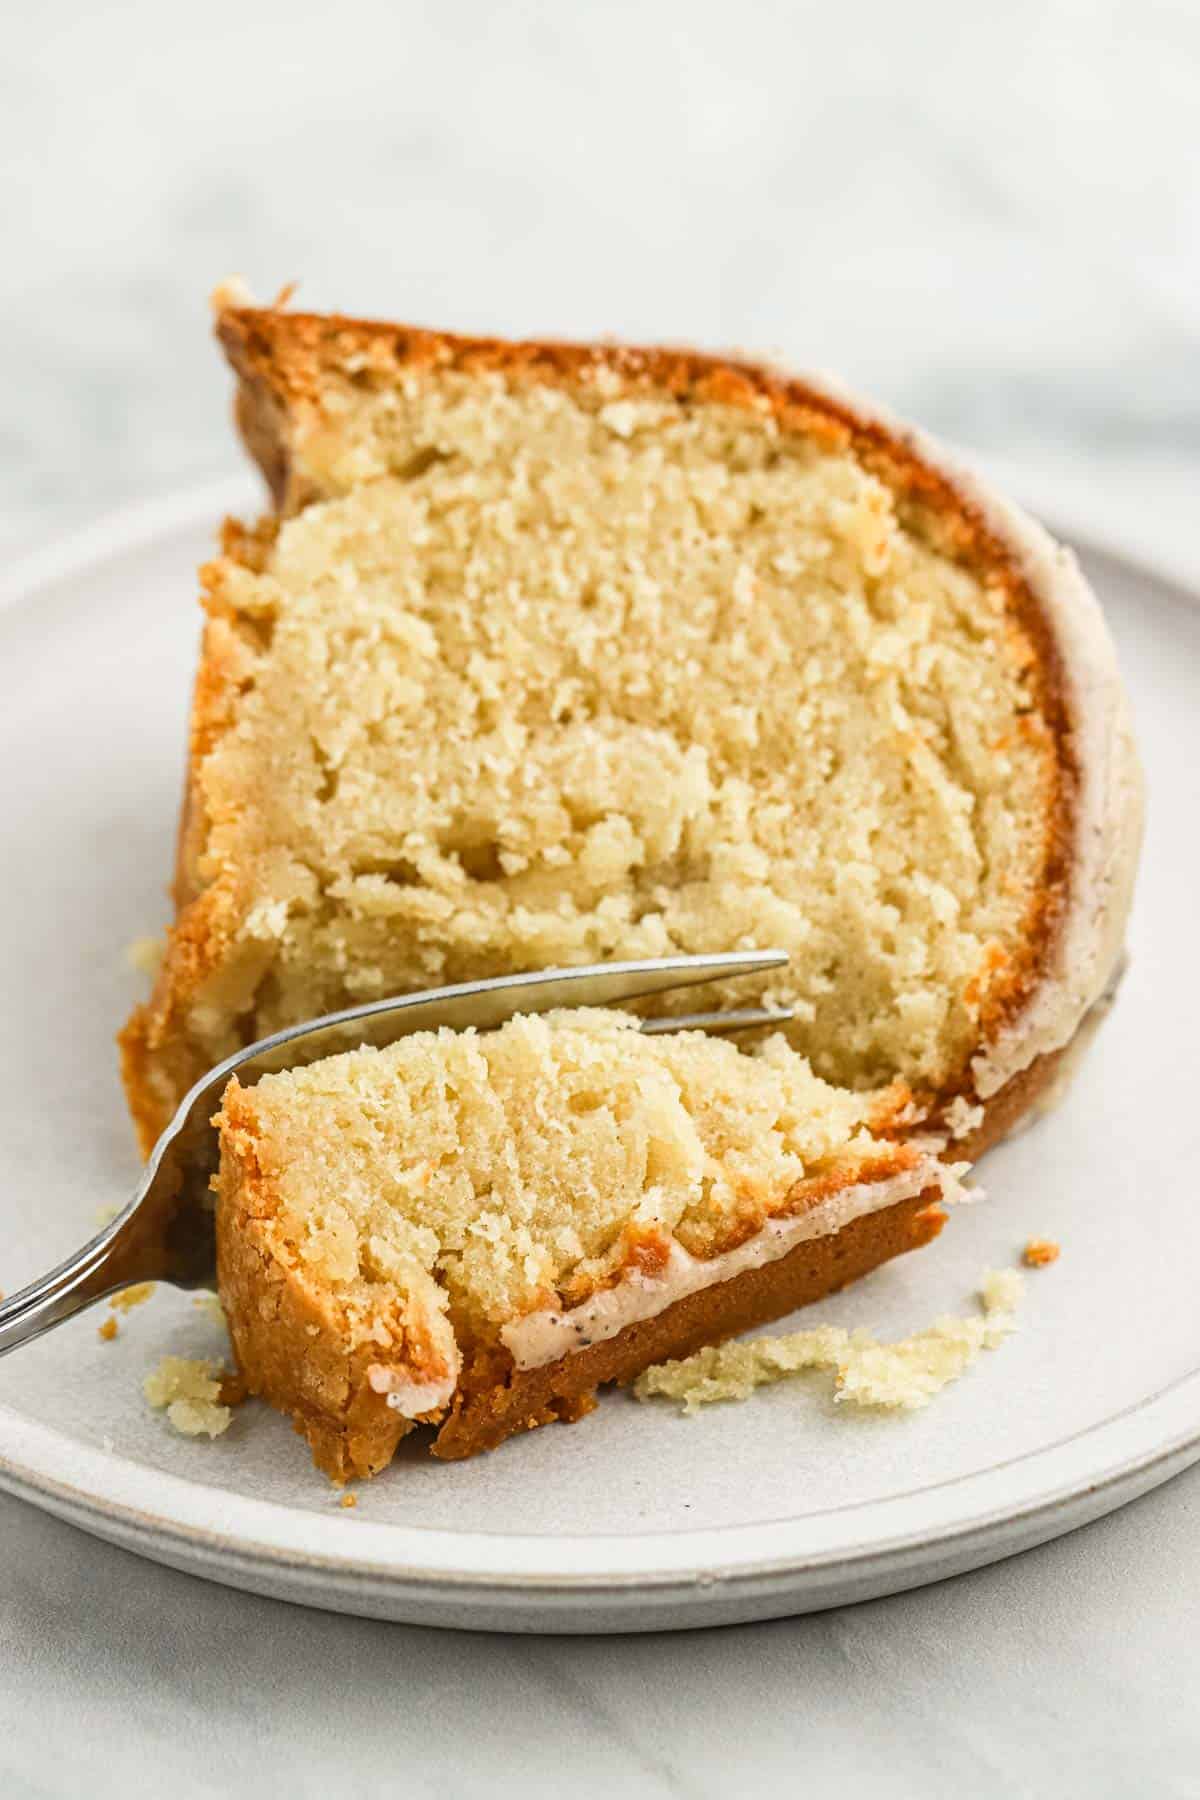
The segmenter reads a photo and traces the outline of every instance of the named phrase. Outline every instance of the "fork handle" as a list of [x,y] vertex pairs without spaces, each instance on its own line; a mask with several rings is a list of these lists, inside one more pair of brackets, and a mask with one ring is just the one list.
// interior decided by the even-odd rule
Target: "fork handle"
[[160,1270],[149,1265],[148,1247],[127,1230],[128,1219],[122,1215],[49,1273],[0,1302],[0,1356],[36,1338],[79,1311],[134,1282],[153,1278]]

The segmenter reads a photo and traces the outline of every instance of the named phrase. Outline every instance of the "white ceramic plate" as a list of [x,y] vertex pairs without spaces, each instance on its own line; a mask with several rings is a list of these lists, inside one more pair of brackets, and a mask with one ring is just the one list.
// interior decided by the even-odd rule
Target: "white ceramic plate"
[[[902,1259],[807,1314],[898,1335],[971,1305],[981,1271],[1013,1262],[1031,1234],[1062,1240],[1061,1262],[1028,1278],[1022,1330],[923,1413],[894,1418],[835,1410],[818,1376],[688,1419],[615,1393],[580,1427],[545,1429],[476,1461],[441,1467],[412,1447],[345,1512],[282,1419],[250,1403],[216,1443],[181,1440],[140,1399],[141,1377],[161,1354],[219,1352],[220,1330],[188,1297],[162,1289],[103,1344],[94,1312],[0,1363],[0,1484],[84,1528],[164,1563],[259,1592],[363,1614],[462,1627],[574,1631],[690,1626],[781,1615],[899,1590],[986,1563],[1063,1532],[1122,1504],[1200,1457],[1199,1106],[1195,1100],[1200,791],[1200,612],[1191,593],[1108,550],[1084,555],[1109,612],[1135,698],[1151,786],[1150,827],[1125,988],[1073,1091],[1058,1111],[986,1161],[987,1204],[957,1211],[935,1250]],[[127,516],[22,569],[0,611],[0,763],[6,777],[0,916],[0,986],[7,1022],[0,1049],[0,1140],[5,1145],[0,1284],[10,1291],[65,1255],[131,1187],[138,1167],[117,1078],[111,1037],[141,988],[122,949],[162,926],[197,628],[194,575],[222,510],[256,505],[242,485]]]

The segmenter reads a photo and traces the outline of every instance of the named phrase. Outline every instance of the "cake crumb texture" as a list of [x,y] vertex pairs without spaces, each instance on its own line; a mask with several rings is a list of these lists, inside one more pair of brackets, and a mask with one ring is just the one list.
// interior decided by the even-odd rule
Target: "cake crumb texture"
[[[1002,596],[903,527],[887,488],[850,460],[777,439],[756,421],[642,402],[631,434],[556,391],[445,385],[398,399],[395,424],[423,472],[380,477],[284,523],[261,574],[226,557],[207,571],[210,614],[242,689],[234,727],[215,740],[196,773],[206,833],[196,880],[227,884],[232,959],[193,1004],[187,1026],[210,1063],[235,1046],[236,1015],[252,1008],[256,1035],[351,1002],[512,969],[772,942],[791,955],[771,989],[801,1007],[791,1038],[827,1079],[867,1086],[894,1076],[937,1087],[963,1064],[988,1003],[1010,982],[1045,875],[1055,773],[1030,650],[1015,633]],[[269,781],[269,806],[243,804]]]
[[216,1437],[228,1429],[232,1418],[232,1403],[224,1403],[229,1394],[226,1374],[218,1360],[166,1356],[143,1381],[143,1393],[151,1408],[164,1411],[171,1426],[182,1435]]
[[686,1415],[710,1404],[747,1398],[758,1387],[783,1381],[809,1369],[833,1371],[835,1401],[872,1409],[917,1410],[965,1372],[985,1349],[995,1348],[1014,1330],[1022,1285],[1019,1271],[987,1271],[981,1283],[982,1314],[968,1317],[943,1316],[926,1330],[892,1344],[881,1342],[865,1329],[852,1331],[832,1326],[706,1348],[685,1359],[646,1369],[633,1386],[638,1400],[662,1397],[678,1402]]
[[1028,1267],[1038,1268],[1047,1266],[1057,1261],[1061,1253],[1061,1246],[1054,1240],[1043,1238],[1030,1238],[1023,1249],[1023,1261]]
[[115,1311],[128,1311],[147,1302],[154,1293],[157,1285],[153,1280],[130,1285],[110,1297],[108,1306]]
[[[287,453],[303,462],[305,505],[256,529],[233,526],[203,575],[208,623],[194,712],[189,790],[175,886],[179,912],[155,994],[125,1033],[126,1072],[146,1143],[195,1076],[246,1041],[311,1016],[383,995],[541,966],[776,944],[791,961],[759,986],[797,1011],[787,1037],[824,1079],[862,1089],[904,1079],[928,1111],[960,1098],[955,1127],[971,1132],[970,1060],[1031,993],[1068,896],[1067,840],[1074,782],[1056,663],[1041,618],[997,544],[950,486],[812,391],[694,359],[656,381],[641,353],[533,359],[519,346],[472,358],[465,349],[392,362],[368,332],[361,355],[330,331],[331,361],[286,392]],[[222,329],[242,369],[257,327],[224,314]]]
[[459,1336],[478,1337],[538,1307],[577,1302],[615,1277],[647,1241],[647,1271],[672,1239],[694,1256],[706,1257],[747,1236],[809,1182],[832,1188],[905,1169],[916,1154],[871,1134],[875,1098],[824,1083],[778,1033],[752,1052],[698,1031],[644,1036],[630,1015],[597,1008],[515,1017],[496,1031],[419,1032],[383,1050],[363,1049],[227,1091],[222,1108],[222,1208],[232,1217],[234,1179],[252,1171],[257,1187],[241,1201],[265,1224],[264,1187],[268,1187],[279,1254],[342,1300],[352,1343],[389,1347],[387,1311],[399,1289],[420,1309],[431,1329],[452,1310]]

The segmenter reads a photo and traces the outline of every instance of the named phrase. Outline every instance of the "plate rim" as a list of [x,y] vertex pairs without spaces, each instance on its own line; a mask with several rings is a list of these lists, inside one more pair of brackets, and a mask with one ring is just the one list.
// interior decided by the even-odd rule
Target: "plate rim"
[[[315,1578],[374,1580],[493,1595],[537,1591],[575,1598],[629,1591],[677,1592],[712,1579],[750,1583],[836,1571],[847,1578],[998,1535],[1033,1543],[1071,1528],[1077,1508],[1093,1518],[1200,1460],[1199,1368],[1180,1376],[1169,1388],[1078,1434],[1005,1463],[909,1492],[783,1520],[682,1530],[558,1536],[453,1531],[355,1519],[347,1555],[331,1548],[330,1514],[254,1498],[222,1486],[150,1468],[0,1406],[0,1421],[15,1440],[16,1454],[0,1453],[0,1488],[87,1525],[106,1525],[123,1542],[152,1539],[183,1554],[229,1556],[267,1570]],[[1016,1468],[1024,1477],[1021,1497],[1002,1495]],[[856,1511],[859,1529],[849,1536],[835,1522]],[[1091,1448],[1085,1468],[1072,1471],[1081,1442]],[[1100,1464],[1094,1453],[1097,1441],[1113,1445],[1108,1460]],[[982,1497],[970,1511],[960,1504],[963,1492]],[[798,1545],[793,1540],[807,1529],[817,1541]],[[894,1522],[889,1532],[878,1529],[889,1514]],[[497,1551],[513,1566],[497,1567]],[[1036,1486],[1028,1472],[1044,1471]]]
[[[357,1519],[344,1543],[338,1542],[328,1513],[254,1498],[227,1487],[150,1468],[0,1405],[0,1488],[136,1550],[221,1578],[255,1571],[268,1582],[304,1588],[295,1598],[321,1599],[311,1588],[373,1582],[392,1590],[485,1599],[492,1604],[607,1600],[641,1606],[718,1581],[725,1593],[773,1583],[795,1586],[840,1575],[846,1586],[954,1558],[967,1567],[1069,1530],[1200,1460],[1200,1371],[1198,1367],[1113,1417],[1015,1459],[923,1488],[786,1519],[684,1530],[560,1536],[450,1531]],[[34,600],[44,588],[84,575],[99,562],[125,555],[253,504],[253,479],[244,474],[192,486],[119,509],[14,562],[0,584],[0,609]],[[1063,539],[1119,564],[1193,606],[1200,602],[1196,576],[1123,546],[1102,523],[1044,502],[1031,507]],[[837,1524],[854,1511],[854,1530]]]

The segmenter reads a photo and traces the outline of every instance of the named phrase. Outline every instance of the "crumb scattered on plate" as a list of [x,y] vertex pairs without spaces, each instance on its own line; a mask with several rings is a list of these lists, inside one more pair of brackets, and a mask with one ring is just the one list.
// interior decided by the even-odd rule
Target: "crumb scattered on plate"
[[146,935],[136,938],[126,947],[125,958],[130,967],[150,977],[156,976],[165,951],[165,941],[159,936]]
[[339,1503],[341,1508],[346,1509],[351,1509],[356,1507],[358,1503],[358,1498],[356,1494],[351,1492],[342,1494]]
[[143,1391],[148,1404],[157,1410],[165,1410],[168,1421],[176,1431],[186,1436],[207,1436],[214,1439],[228,1428],[232,1417],[232,1406],[243,1396],[238,1385],[232,1382],[220,1362],[213,1359],[194,1359],[165,1356],[143,1382]]
[[882,1343],[864,1329],[821,1327],[779,1336],[708,1347],[688,1358],[651,1367],[636,1380],[633,1391],[640,1401],[660,1396],[678,1402],[689,1415],[704,1405],[746,1398],[759,1386],[784,1380],[806,1370],[832,1370],[835,1377],[835,1401],[866,1407],[903,1410],[919,1409],[972,1365],[983,1350],[995,1348],[1013,1330],[1024,1281],[1017,1269],[986,1271],[980,1286],[981,1314],[969,1317],[942,1316],[928,1329],[893,1344]]
[[146,1302],[155,1293],[156,1283],[151,1281],[131,1285],[110,1297],[109,1304],[113,1310],[127,1311]]
[[1056,1241],[1042,1238],[1032,1238],[1026,1243],[1023,1253],[1023,1262],[1030,1267],[1037,1268],[1049,1265],[1058,1260],[1060,1253],[1060,1246]]
[[98,1335],[102,1340],[111,1341],[119,1335],[119,1327],[117,1319],[114,1315],[110,1315],[98,1328]]

